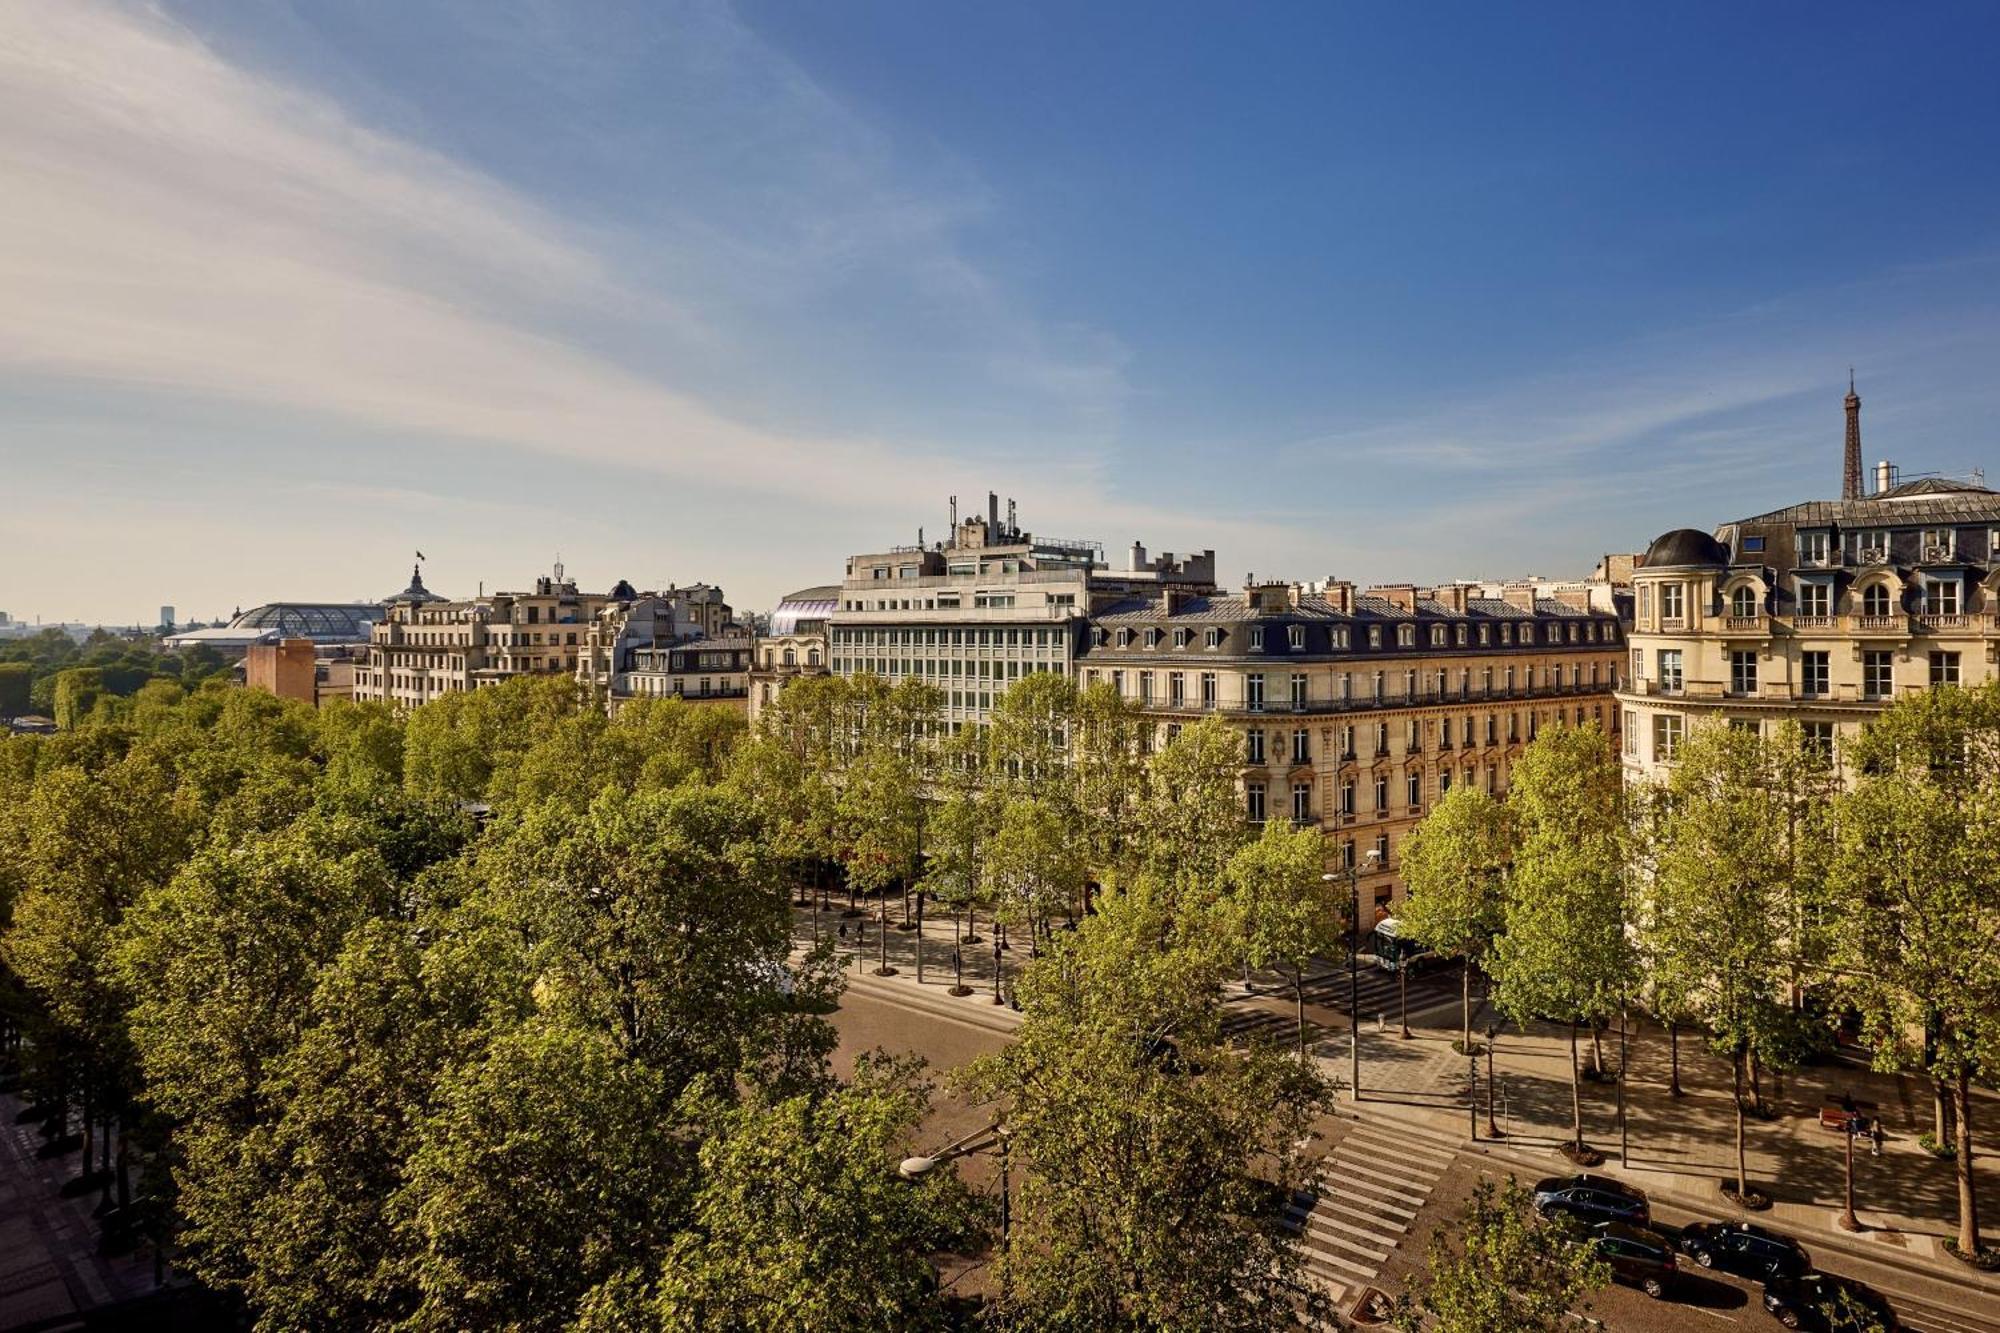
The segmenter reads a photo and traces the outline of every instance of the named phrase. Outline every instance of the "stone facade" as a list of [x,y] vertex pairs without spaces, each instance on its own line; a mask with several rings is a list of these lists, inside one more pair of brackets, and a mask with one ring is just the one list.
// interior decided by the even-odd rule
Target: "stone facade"
[[825,585],[792,592],[782,599],[771,614],[767,632],[756,638],[749,678],[748,720],[754,725],[761,714],[794,679],[827,673],[829,660],[827,625],[841,595],[840,585]]
[[1213,589],[1215,553],[1152,559],[1135,543],[1125,571],[1108,570],[1095,543],[1038,539],[1018,528],[1011,510],[1003,521],[996,497],[989,495],[988,514],[954,523],[951,540],[850,557],[828,628],[831,669],[840,675],[870,672],[892,680],[914,675],[934,683],[946,696],[945,717],[952,730],[988,718],[993,699],[1015,680],[1038,671],[1073,673],[1087,617],[1094,607],[1145,588]]
[[590,625],[609,595],[584,593],[558,567],[553,577],[538,578],[531,591],[498,593],[464,601],[449,601],[427,591],[419,578],[388,603],[385,619],[374,627],[365,658],[355,669],[354,696],[358,701],[381,700],[412,707],[444,694],[486,687],[520,674],[576,673]]
[[1558,596],[1541,595],[1535,585],[1392,586],[1360,591],[1346,582],[1252,585],[1237,595],[1191,595],[1172,588],[1101,607],[1090,619],[1077,664],[1083,683],[1109,682],[1154,721],[1153,744],[1165,744],[1185,723],[1211,713],[1245,735],[1244,800],[1251,821],[1285,817],[1326,832],[1333,867],[1367,867],[1371,850],[1380,858],[1362,877],[1363,897],[1384,908],[1400,893],[1400,844],[1430,806],[1456,782],[1504,793],[1512,764],[1541,727],[1556,721],[1617,726],[1612,698],[1624,653],[1623,629],[1608,587],[1557,585]]
[[1897,484],[1885,463],[1875,493],[1858,499],[1808,502],[1723,525],[1712,534],[1690,528],[1669,532],[1654,542],[1634,575],[1636,605],[1625,688],[1620,691],[1626,771],[1637,781],[1660,778],[1689,726],[1708,717],[1759,728],[1794,720],[1830,752],[1897,696],[1947,683],[1974,684],[1994,677],[2000,632],[2000,495],[1975,482],[1928,478]]

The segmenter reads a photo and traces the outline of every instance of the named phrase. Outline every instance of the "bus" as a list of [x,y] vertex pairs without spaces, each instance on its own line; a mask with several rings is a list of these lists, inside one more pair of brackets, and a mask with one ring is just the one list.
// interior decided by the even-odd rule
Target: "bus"
[[1394,916],[1387,916],[1377,923],[1369,938],[1369,947],[1382,971],[1397,972],[1408,966],[1413,972],[1421,970],[1425,962],[1434,957],[1433,952],[1401,934],[1399,923]]

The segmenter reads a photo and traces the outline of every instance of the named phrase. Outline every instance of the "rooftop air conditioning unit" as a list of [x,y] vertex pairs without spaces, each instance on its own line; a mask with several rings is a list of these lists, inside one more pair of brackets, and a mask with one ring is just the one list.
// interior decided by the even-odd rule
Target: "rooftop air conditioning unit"
[[1951,549],[1946,546],[1933,546],[1923,547],[1923,560],[1927,563],[1941,563],[1950,561],[1952,557]]

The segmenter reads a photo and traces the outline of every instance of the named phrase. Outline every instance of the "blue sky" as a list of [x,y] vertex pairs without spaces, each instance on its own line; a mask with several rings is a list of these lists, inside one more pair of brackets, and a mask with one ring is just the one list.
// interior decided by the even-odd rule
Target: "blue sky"
[[1218,551],[1227,575],[1413,580],[1584,572],[1599,553],[1828,492],[1837,484],[1846,366],[1859,368],[1869,453],[1920,471],[2000,467],[1990,427],[2000,403],[2000,83],[1989,74],[2000,14],[1988,6],[1223,5],[455,3],[17,0],[0,21],[0,611],[129,622],[168,602],[204,618],[267,599],[376,597],[401,586],[415,547],[443,592],[522,584],[560,556],[586,586],[714,579],[743,607],[836,575],[843,554],[943,530],[948,496],[1016,495],[1025,525],[1055,535]]

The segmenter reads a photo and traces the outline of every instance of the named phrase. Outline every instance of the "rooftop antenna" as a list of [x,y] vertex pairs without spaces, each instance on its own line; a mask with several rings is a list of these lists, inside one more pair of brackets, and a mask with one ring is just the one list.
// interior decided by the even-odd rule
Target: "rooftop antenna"
[[958,522],[958,497],[954,495],[950,497],[950,506],[951,530],[955,532]]
[[557,584],[561,584],[564,579],[564,568],[559,550],[556,554],[556,558],[553,569],[554,580]]

